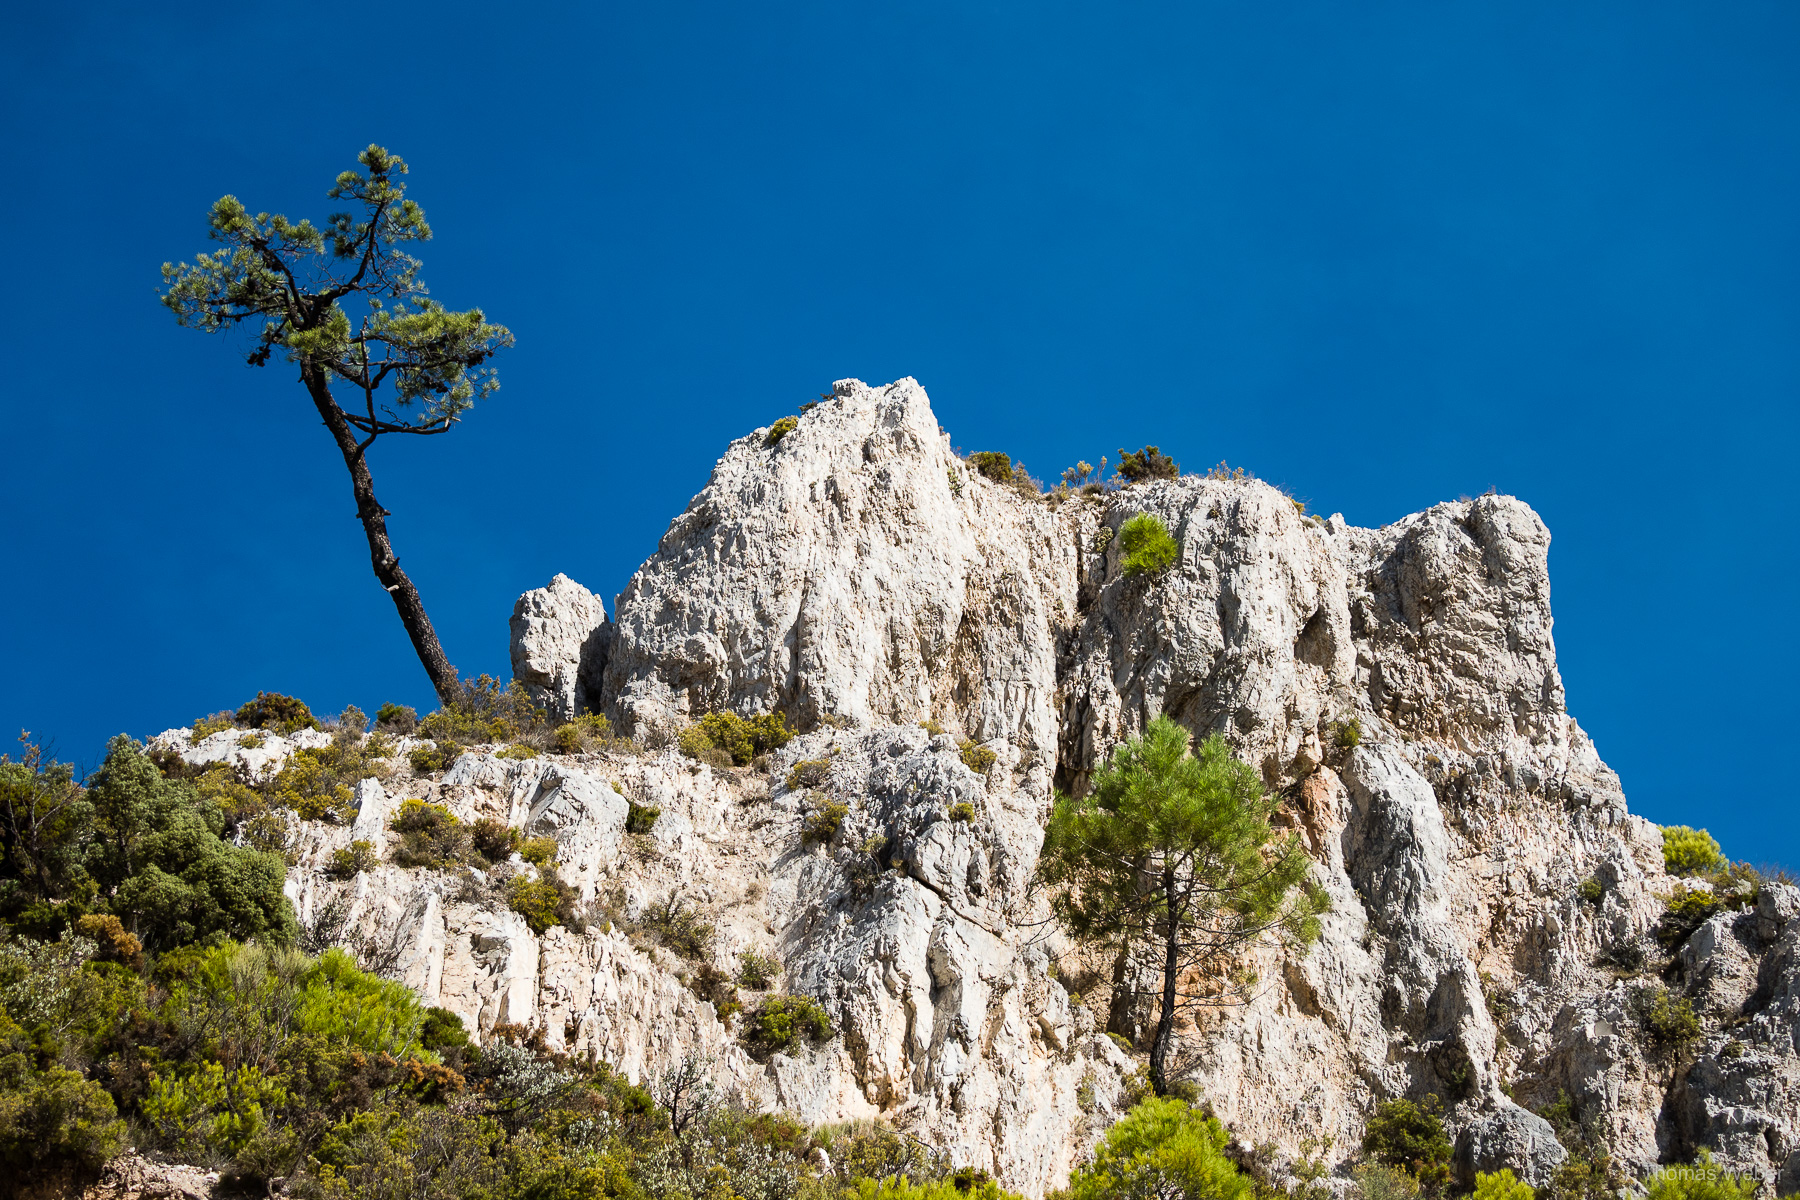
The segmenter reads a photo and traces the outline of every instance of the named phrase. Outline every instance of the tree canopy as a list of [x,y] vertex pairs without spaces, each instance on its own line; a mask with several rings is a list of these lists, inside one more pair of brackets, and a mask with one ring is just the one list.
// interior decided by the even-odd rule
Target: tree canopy
[[15,927],[53,937],[91,913],[117,917],[122,929],[153,950],[214,937],[291,939],[297,929],[291,908],[282,892],[286,866],[278,855],[232,845],[220,837],[224,817],[216,800],[202,795],[191,782],[166,778],[138,745],[122,735],[111,742],[104,763],[85,789],[73,783],[66,766],[46,762],[33,746],[19,763],[0,759],[0,824],[7,832],[4,861],[0,861],[0,918]]

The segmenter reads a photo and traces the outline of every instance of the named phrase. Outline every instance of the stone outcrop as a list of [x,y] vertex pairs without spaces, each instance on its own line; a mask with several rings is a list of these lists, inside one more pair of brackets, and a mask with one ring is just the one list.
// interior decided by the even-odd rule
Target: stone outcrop
[[[762,429],[736,441],[618,598],[612,623],[565,578],[522,598],[514,623],[517,675],[560,716],[590,706],[651,746],[703,712],[783,713],[802,736],[753,768],[715,769],[666,750],[513,760],[471,751],[444,774],[364,784],[354,826],[303,826],[290,887],[304,918],[352,903],[352,924],[396,947],[407,981],[484,1033],[501,1020],[540,1026],[551,1044],[596,1052],[641,1079],[699,1052],[746,1098],[820,1122],[875,1115],[1034,1196],[1054,1187],[1128,1101],[1134,1064],[1106,1034],[1109,969],[1049,926],[1029,885],[1054,789],[1079,790],[1117,742],[1166,712],[1198,736],[1217,732],[1284,797],[1277,819],[1302,837],[1334,906],[1308,952],[1261,946],[1248,957],[1260,985],[1247,1005],[1195,1014],[1178,1029],[1177,1065],[1245,1145],[1319,1146],[1342,1173],[1379,1101],[1441,1099],[1464,1178],[1505,1165],[1540,1185],[1574,1152],[1539,1113],[1566,1095],[1572,1116],[1635,1175],[1705,1149],[1774,1190],[1800,1187],[1800,891],[1766,884],[1754,911],[1718,914],[1655,974],[1661,951],[1650,936],[1669,890],[1656,827],[1628,812],[1619,782],[1567,710],[1552,638],[1546,528],[1522,501],[1497,495],[1444,504],[1372,531],[1307,515],[1281,491],[1247,478],[1184,477],[1044,500],[983,478],[953,452],[914,380],[875,389],[847,379],[776,443]],[[414,794],[557,838],[560,870],[593,908],[589,929],[532,934],[485,877],[379,867],[345,884],[321,873],[332,850],[383,828],[387,809]],[[674,901],[706,914],[713,965],[727,972],[750,950],[781,960],[780,988],[816,997],[834,1019],[828,1043],[759,1061],[679,976],[693,968],[633,929]],[[1154,578],[1125,574],[1116,533],[1135,514],[1156,514],[1180,542],[1178,561]],[[1657,1046],[1638,1015],[1652,985],[1693,1000],[1704,1035],[1684,1052]],[[1141,1039],[1149,1012],[1121,1005],[1118,1032]],[[983,774],[964,763],[965,739],[995,753]],[[660,811],[649,833],[628,832],[632,812]]]
[[600,599],[567,576],[558,573],[547,586],[521,594],[510,621],[511,644],[510,649],[514,678],[523,684],[534,701],[558,721],[566,721],[598,704],[607,630],[604,608]]

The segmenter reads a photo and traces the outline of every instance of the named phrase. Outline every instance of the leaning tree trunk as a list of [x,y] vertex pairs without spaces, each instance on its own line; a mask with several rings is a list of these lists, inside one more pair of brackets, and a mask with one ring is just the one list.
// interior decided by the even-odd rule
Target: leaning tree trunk
[[1175,901],[1176,883],[1172,869],[1165,869],[1163,880],[1164,912],[1164,944],[1163,981],[1159,1018],[1151,1050],[1149,1069],[1150,1082],[1156,1094],[1160,1096],[1167,1094],[1166,1068],[1172,1044],[1177,991],[1177,981],[1180,962],[1180,923]]
[[361,443],[333,398],[323,369],[303,364],[302,376],[316,407],[342,453],[352,481],[357,511],[368,541],[374,574],[392,599],[401,620],[441,702],[446,706],[454,703],[458,693],[456,672],[446,658],[415,585],[400,567],[384,522],[388,512],[376,500],[365,456],[366,444]]

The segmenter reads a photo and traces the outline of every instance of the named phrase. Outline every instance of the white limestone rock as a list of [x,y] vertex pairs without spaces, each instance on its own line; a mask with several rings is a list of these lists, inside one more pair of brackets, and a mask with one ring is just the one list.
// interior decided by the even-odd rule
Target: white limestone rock
[[606,620],[602,600],[567,576],[559,572],[546,587],[525,592],[517,600],[511,620],[511,661],[515,679],[523,683],[535,703],[547,710],[556,721],[566,721],[597,704],[605,650]]
[[[391,780],[367,812],[415,794],[558,838],[558,866],[585,898],[628,923],[675,896],[716,925],[713,964],[728,971],[748,949],[783,960],[782,988],[818,997],[834,1018],[831,1041],[759,1064],[678,977],[693,966],[619,927],[531,934],[481,880],[384,866],[346,884],[319,872],[356,828],[309,827],[296,838],[294,896],[304,915],[349,888],[368,927],[398,930],[408,982],[484,1031],[503,1018],[538,1025],[554,1044],[594,1049],[639,1080],[695,1051],[711,1055],[744,1097],[823,1122],[875,1114],[1033,1197],[1055,1187],[1120,1109],[1132,1064],[1104,1032],[1109,967],[1056,933],[1028,889],[1054,789],[1079,790],[1115,744],[1166,711],[1197,736],[1218,732],[1285,797],[1276,821],[1302,838],[1335,905],[1310,950],[1261,945],[1245,957],[1262,984],[1249,1004],[1182,1020],[1176,1064],[1244,1144],[1271,1143],[1290,1159],[1325,1137],[1340,1184],[1377,1102],[1440,1095],[1464,1172],[1505,1167],[1543,1183],[1566,1151],[1536,1115],[1565,1091],[1617,1160],[1638,1176],[1704,1148],[1774,1189],[1800,1186],[1800,891],[1765,886],[1755,913],[1720,915],[1680,951],[1670,985],[1693,999],[1706,1032],[1688,1060],[1658,1050],[1635,1017],[1631,992],[1655,979],[1614,977],[1649,938],[1670,889],[1656,827],[1627,811],[1621,785],[1567,709],[1552,636],[1545,526],[1519,499],[1493,495],[1436,506],[1378,530],[1308,517],[1284,494],[1255,480],[1188,476],[1050,504],[981,478],[953,453],[917,382],[874,388],[846,379],[774,447],[761,429],[735,442],[619,598],[613,627],[556,582],[520,605],[531,648],[514,665],[561,715],[585,703],[639,733],[666,733],[706,711],[783,712],[803,733],[762,774],[706,767],[668,752],[513,760],[466,753],[439,779]],[[1156,578],[1125,577],[1113,535],[1140,511],[1158,515],[1181,542],[1179,561]],[[804,816],[830,800],[846,808],[828,843],[801,844]],[[786,770],[800,759],[829,761],[822,785],[788,789]],[[956,753],[963,736],[984,742],[998,761],[979,776]],[[661,811],[649,834],[623,832],[631,801]],[[1124,1004],[1121,1032],[1140,1034],[1148,1011]],[[600,684],[587,674],[609,635]]]
[[1017,738],[1047,760],[1054,756],[1055,629],[1072,614],[1075,590],[1076,547],[1052,513],[977,475],[953,453],[918,383],[905,379],[877,390],[846,379],[773,447],[761,429],[733,443],[702,490],[619,597],[605,677],[608,708],[630,728],[670,727],[712,709],[783,712],[804,729],[828,715],[863,724],[936,718],[976,739]]

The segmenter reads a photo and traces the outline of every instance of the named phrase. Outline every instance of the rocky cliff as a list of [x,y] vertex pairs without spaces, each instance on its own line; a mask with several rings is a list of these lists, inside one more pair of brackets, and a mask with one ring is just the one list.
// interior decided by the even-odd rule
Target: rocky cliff
[[[1445,504],[1374,531],[1305,515],[1284,493],[1252,479],[1185,477],[1050,501],[983,478],[956,454],[912,379],[874,389],[848,379],[774,443],[762,429],[736,441],[605,617],[598,599],[565,577],[521,598],[513,623],[516,676],[560,717],[591,707],[653,747],[705,712],[782,713],[803,735],[752,768],[711,767],[666,749],[510,760],[471,750],[444,773],[364,782],[353,827],[309,823],[299,832],[290,889],[304,919],[349,897],[351,921],[392,941],[407,981],[484,1032],[501,1020],[540,1027],[551,1044],[599,1054],[639,1078],[698,1051],[747,1098],[819,1122],[876,1115],[1031,1195],[1053,1188],[1126,1102],[1136,1064],[1124,1049],[1147,1015],[1122,1005],[1108,1037],[1107,970],[1047,924],[1029,885],[1054,789],[1079,789],[1115,743],[1167,712],[1197,735],[1218,732],[1285,797],[1280,818],[1302,834],[1335,905],[1310,951],[1258,950],[1256,998],[1181,1027],[1180,1066],[1241,1141],[1345,1162],[1381,1099],[1442,1097],[1464,1172],[1506,1165],[1544,1184],[1569,1152],[1539,1111],[1556,1102],[1633,1173],[1704,1150],[1785,1194],[1800,1187],[1800,891],[1765,883],[1752,909],[1717,913],[1668,959],[1652,936],[1670,891],[1656,827],[1629,813],[1617,779],[1566,709],[1551,632],[1547,529],[1527,505],[1504,495]],[[560,870],[599,915],[584,934],[555,926],[539,937],[476,878],[383,865],[338,882],[323,872],[331,852],[358,837],[381,844],[389,811],[410,795],[556,837]],[[825,1045],[756,1062],[692,985],[694,965],[628,936],[625,927],[676,899],[716,928],[707,954],[723,970],[753,950],[783,963],[782,989],[823,1002],[835,1029]],[[1180,541],[1179,561],[1154,579],[1124,575],[1114,534],[1137,512],[1155,513]],[[1699,1040],[1669,1047],[1642,1016],[1652,986],[1693,998],[1703,1023]],[[280,754],[239,748],[234,731],[192,745],[179,730],[164,737],[193,758]],[[828,838],[802,836],[807,813],[844,806]],[[661,810],[649,833],[627,832],[630,805]],[[994,752],[978,773],[958,750],[967,738]]]

